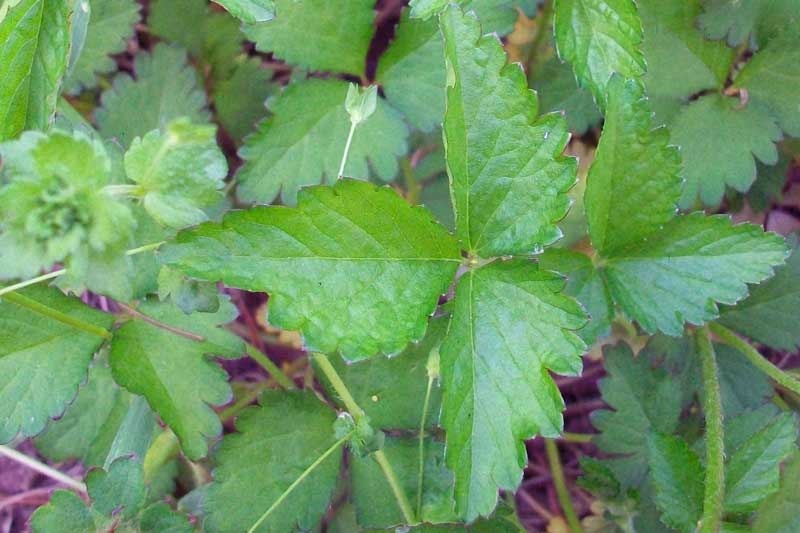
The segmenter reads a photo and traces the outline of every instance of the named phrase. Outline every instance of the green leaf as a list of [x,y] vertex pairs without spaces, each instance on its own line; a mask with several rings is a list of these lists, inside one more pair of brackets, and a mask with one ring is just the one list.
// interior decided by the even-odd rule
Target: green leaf
[[642,27],[636,6],[632,0],[557,0],[555,8],[555,38],[559,56],[572,64],[580,86],[589,88],[600,106],[604,107],[606,85],[613,73],[617,73],[626,78],[638,78],[645,72],[645,61],[641,51]]
[[784,266],[777,269],[774,278],[751,289],[750,296],[734,307],[724,307],[719,322],[757,341],[779,350],[794,351],[800,344],[800,329],[797,322],[795,312],[800,304],[800,253],[798,253],[798,239],[794,236],[790,242],[792,253]]
[[497,489],[514,490],[520,482],[527,455],[522,440],[537,434],[550,437],[558,436],[563,426],[562,411],[564,403],[548,371],[571,375],[580,373],[585,345],[573,331],[583,326],[587,320],[578,304],[560,293],[565,281],[555,274],[540,270],[537,264],[524,260],[496,262],[477,270],[470,270],[461,277],[457,286],[453,318],[441,350],[441,365],[444,393],[442,424],[447,433],[447,465],[456,472],[455,494],[459,515],[468,521],[490,514],[497,502]]
[[23,130],[32,129],[46,130],[52,121],[62,80],[67,68],[70,51],[70,20],[72,8],[70,0],[19,0],[4,2],[0,7],[0,43],[4,43],[0,51],[0,131],[0,141],[16,138]]
[[516,65],[506,66],[506,57],[501,44],[494,36],[482,37],[480,26],[474,16],[463,14],[458,7],[451,7],[441,15],[440,23],[445,39],[445,52],[448,71],[447,107],[444,127],[447,162],[457,218],[457,235],[468,252],[485,257],[515,254],[531,254],[560,238],[561,233],[556,224],[568,211],[569,199],[566,193],[576,181],[576,162],[561,155],[569,136],[564,119],[556,115],[548,115],[536,120],[538,106],[535,93],[529,90],[523,71]]
[[780,490],[765,500],[758,509],[753,525],[754,531],[766,533],[790,533],[797,530],[800,526],[800,452],[796,452],[787,465],[783,473]]
[[[800,95],[795,89],[800,83],[800,32],[787,33],[781,37],[774,39],[765,47],[756,53],[736,77],[734,83],[735,88],[746,89],[749,98],[754,105],[764,106],[770,111],[780,127],[790,136],[800,137]],[[797,8],[800,13],[800,1]]]
[[65,82],[66,90],[71,93],[77,93],[84,89],[96,88],[98,75],[106,74],[116,70],[116,63],[108,56],[126,51],[126,43],[134,34],[134,28],[140,19],[140,4],[134,0],[89,0],[91,10],[85,43],[78,59]]
[[363,76],[365,72],[367,52],[373,35],[374,0],[340,0],[334,3],[327,0],[274,0],[275,18],[265,22],[245,26],[245,33],[250,40],[254,41],[259,51],[268,52],[292,65],[308,69],[345,73]]
[[531,18],[537,14],[537,7],[543,0],[461,0],[465,12],[474,11],[480,21],[485,34],[495,33],[501,36],[505,36],[513,31],[520,12]]
[[598,339],[608,336],[611,331],[611,323],[615,315],[612,300],[602,275],[602,270],[595,267],[589,257],[579,252],[564,249],[550,248],[538,257],[541,268],[560,273],[568,279],[563,293],[575,298],[584,308],[589,316],[589,322],[577,332],[587,345],[591,345]]
[[669,435],[653,434],[648,437],[649,458],[648,463],[651,471],[656,493],[655,500],[662,513],[661,519],[668,526],[689,533],[694,532],[703,511],[704,487],[704,470],[699,458],[682,438]]
[[[341,357],[331,357],[331,362],[352,394],[356,402],[365,412],[374,427],[382,429],[401,429],[418,431],[428,382],[428,361],[433,351],[438,354],[439,346],[447,330],[448,320],[444,317],[431,320],[425,338],[418,343],[409,345],[402,353],[392,357],[378,356],[365,361],[349,364]],[[441,390],[438,383],[434,383],[431,389],[431,395],[426,416],[426,427],[437,426],[441,405]],[[331,397],[336,398],[335,394],[327,380],[322,381]]]
[[187,315],[198,311],[214,313],[220,308],[220,295],[216,284],[189,279],[177,271],[165,266],[160,269],[158,277],[158,292],[159,300],[163,301],[168,298]]
[[189,317],[171,305],[143,302],[137,310],[150,319],[203,339],[197,340],[168,330],[136,317],[122,326],[116,333],[110,356],[110,361],[115,381],[132,392],[145,396],[151,406],[180,439],[182,447],[188,457],[195,459],[205,456],[208,448],[206,438],[216,436],[222,431],[219,419],[211,407],[227,403],[232,396],[226,373],[206,356],[212,355],[235,359],[243,354],[244,344],[239,338],[220,327],[236,318],[236,309],[231,303],[224,303],[216,313],[193,314]]
[[79,390],[78,395],[62,417],[50,423],[44,432],[35,439],[36,447],[43,456],[52,461],[59,462],[78,457],[86,466],[101,466],[104,462],[117,432],[128,408],[130,395],[119,388],[113,380],[109,366],[105,360],[99,359],[90,367],[88,382]]
[[260,58],[249,58],[236,66],[230,78],[219,82],[214,86],[214,104],[219,122],[228,134],[232,136],[236,144],[241,144],[246,136],[255,130],[256,124],[267,115],[266,103],[267,99],[278,94],[278,85],[271,82],[273,74],[271,70],[262,67]]
[[422,131],[430,131],[443,120],[444,110],[445,66],[444,68],[442,38],[435,20],[422,20],[410,18],[406,9],[397,28],[394,40],[380,59],[377,69],[376,80],[382,85],[388,101],[405,115],[411,124]]
[[184,116],[194,123],[206,123],[209,119],[205,95],[199,85],[195,71],[186,63],[186,51],[159,43],[151,53],[142,52],[135,57],[135,80],[127,74],[120,74],[115,78],[112,88],[102,94],[102,107],[98,108],[95,114],[100,133],[105,138],[114,138],[124,147],[130,146],[134,138],[143,136],[151,130],[164,128],[174,119]]
[[[298,191],[304,186],[335,181],[351,122],[344,106],[348,85],[342,81],[314,79],[291,84],[271,106],[272,116],[263,122],[255,134],[247,138],[239,153],[245,163],[237,175],[240,183],[237,193],[240,199],[251,202],[270,203],[280,194],[283,201],[291,205],[296,202]],[[374,114],[355,130],[344,175],[365,180],[370,176],[370,166],[380,180],[389,181],[398,173],[397,157],[406,154],[408,130],[400,115],[381,99]]]
[[178,119],[166,125],[163,133],[158,130],[151,131],[142,138],[135,138],[125,156],[125,170],[129,179],[138,184],[138,196],[142,198],[144,207],[153,218],[165,226],[178,229],[207,221],[209,216],[202,209],[212,207],[223,199],[224,180],[227,175],[227,162],[224,155],[216,143],[216,125],[194,125],[186,119]]
[[[755,409],[760,407],[773,396],[775,391],[767,376],[760,371],[742,354],[729,346],[715,344],[714,348],[717,361],[723,411],[726,417],[734,417],[749,409]],[[686,357],[697,357],[693,349],[688,352]],[[699,395],[701,386],[698,382],[696,389]]]
[[674,336],[681,336],[685,322],[698,325],[718,317],[717,303],[734,304],[748,294],[747,283],[757,283],[771,276],[773,267],[783,264],[786,253],[783,237],[772,234],[765,234],[762,228],[751,224],[733,225],[729,217],[722,215],[706,217],[701,212],[675,218],[660,231],[617,251],[607,262],[605,270],[606,279],[614,299],[629,317],[636,320],[647,332],[661,331]]
[[215,2],[221,5],[233,15],[248,23],[266,22],[270,20],[274,17],[275,5],[275,0],[215,0]]
[[[0,442],[10,442],[18,433],[28,438],[41,432],[49,418],[60,416],[78,392],[79,385],[85,381],[92,356],[104,342],[104,338],[75,328],[4,300],[0,300]],[[45,287],[32,287],[20,292],[24,296],[76,319],[107,329],[113,322],[112,316],[90,308],[77,299],[65,296],[59,290]]]
[[779,161],[774,165],[768,166],[757,161],[757,178],[747,193],[746,198],[749,206],[757,213],[763,213],[771,210],[773,205],[782,201],[783,195],[783,190],[788,178],[788,174],[792,158],[786,153],[779,151]]
[[229,286],[270,293],[270,320],[275,326],[289,330],[302,330],[308,349],[328,353],[338,351],[349,360],[363,359],[379,353],[393,354],[403,349],[409,341],[421,339],[440,295],[446,291],[460,263],[460,254],[454,239],[423,209],[410,206],[391,189],[353,180],[341,180],[332,187],[321,186],[304,189],[299,196],[297,208],[265,207],[229,213],[221,224],[206,224],[178,235],[175,243],[166,247],[160,254],[165,263],[195,278],[223,282]]
[[707,37],[711,39],[718,39],[727,38],[727,42],[732,46],[737,46],[743,43],[749,37],[751,41],[763,45],[780,29],[789,27],[793,24],[797,24],[800,11],[800,3],[796,0],[704,0],[704,12],[698,18],[698,22]]
[[[318,400],[311,392],[266,392],[261,399],[263,406],[248,409],[242,412],[236,424],[238,432],[225,437],[217,450],[214,480],[208,492],[205,506],[207,513],[205,528],[209,533],[220,531],[244,531],[251,527],[307,469],[336,443],[333,428],[335,413]],[[311,530],[316,527],[327,510],[339,473],[342,453],[338,449],[313,469],[261,525],[256,532],[282,532],[300,530]]]
[[597,125],[602,117],[595,104],[590,91],[577,85],[575,77],[570,66],[554,57],[532,71],[531,87],[536,90],[543,112],[563,112],[570,131],[580,135],[584,133],[591,127]]
[[657,232],[676,215],[675,203],[681,191],[680,156],[677,149],[669,144],[669,132],[663,128],[654,129],[651,110],[641,84],[634,80],[626,81],[615,75],[608,83],[606,119],[600,141],[588,177],[584,200],[587,215],[589,232],[594,248],[603,255],[611,256],[628,244],[641,242],[646,236]]

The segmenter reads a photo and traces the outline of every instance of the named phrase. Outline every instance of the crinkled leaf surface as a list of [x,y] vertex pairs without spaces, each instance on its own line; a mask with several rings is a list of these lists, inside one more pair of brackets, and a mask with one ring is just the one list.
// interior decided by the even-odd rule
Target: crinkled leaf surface
[[102,94],[102,106],[96,110],[96,118],[101,135],[105,138],[113,138],[126,147],[130,145],[134,138],[143,136],[151,130],[163,128],[173,120],[184,116],[194,123],[206,123],[209,119],[205,95],[198,83],[197,75],[187,63],[186,53],[183,49],[163,44],[154,46],[152,53],[142,52],[135,57],[135,80],[127,74],[120,74],[115,78],[112,88]]
[[15,2],[5,2],[0,9],[0,141],[16,138],[24,129],[46,129],[54,114],[58,95],[69,60],[71,4],[69,0],[19,0]]
[[[300,187],[335,181],[351,122],[344,106],[348,85],[343,81],[314,79],[291,84],[276,100],[269,110],[274,114],[262,123],[255,134],[248,137],[239,154],[246,161],[237,175],[240,184],[236,192],[241,200],[269,204],[280,194],[285,204],[295,204]],[[344,173],[348,177],[368,179],[371,168],[382,181],[390,181],[398,171],[397,157],[406,154],[408,130],[399,113],[380,98],[376,111],[364,122],[356,128]]]
[[645,72],[645,62],[641,51],[642,27],[634,0],[557,0],[555,8],[555,37],[559,56],[572,64],[580,85],[590,89],[599,105],[604,108],[606,85],[613,73],[618,73],[626,78],[638,78]]
[[496,505],[498,488],[512,491],[519,484],[526,458],[523,440],[537,434],[553,437],[561,432],[563,401],[549,371],[571,375],[579,374],[582,366],[581,357],[586,344],[573,332],[586,324],[586,318],[578,303],[560,293],[565,283],[560,276],[539,269],[537,264],[526,260],[514,260],[507,262],[499,262],[465,273],[458,282],[452,321],[441,349],[441,366],[444,394],[442,424],[447,433],[447,464],[455,473],[455,494],[459,515],[470,522],[480,515],[489,515]]
[[86,40],[79,57],[65,83],[66,90],[74,94],[84,88],[94,88],[97,84],[97,76],[113,72],[116,68],[116,63],[108,56],[125,51],[127,40],[134,35],[134,26],[140,21],[140,4],[134,0],[88,0],[91,8]]
[[661,520],[670,527],[689,532],[694,531],[703,510],[704,480],[704,470],[699,457],[682,438],[669,435],[653,434],[648,437],[649,458],[648,463],[655,488],[655,501],[662,512]]
[[773,533],[790,533],[800,527],[800,452],[796,452],[785,468],[782,477],[780,490],[765,500],[758,510],[753,526],[755,531],[761,531]]
[[[103,337],[80,330],[61,322],[45,318],[39,314],[5,300],[0,300],[0,442],[8,442],[19,434],[28,437],[41,432],[49,418],[60,416],[77,393],[79,385],[85,381],[93,353],[105,342]],[[68,297],[56,289],[44,287],[32,287],[20,292],[21,295],[76,319],[107,329],[113,322],[112,316],[90,308],[77,299]]]
[[302,330],[308,349],[330,353],[337,351],[350,360],[367,358],[381,352],[393,355],[403,349],[409,341],[421,339],[440,295],[446,291],[461,260],[456,242],[424,209],[410,206],[391,189],[353,180],[341,180],[332,187],[321,186],[304,189],[299,195],[297,208],[265,207],[229,213],[221,224],[206,224],[182,233],[162,254],[165,262],[191,276],[253,291],[270,292],[270,322],[285,330]]
[[333,2],[326,0],[274,0],[275,16],[269,21],[244,26],[248,38],[256,43],[257,50],[269,52],[289,63],[306,69],[347,73],[361,76],[365,73],[367,52],[373,35],[374,0],[340,0]]
[[183,449],[188,457],[195,459],[205,456],[208,450],[206,438],[217,436],[221,430],[219,419],[210,406],[220,405],[230,401],[231,392],[226,373],[207,357],[212,355],[230,358],[242,356],[244,347],[242,340],[220,327],[236,318],[236,310],[232,303],[224,302],[216,313],[198,313],[188,316],[172,305],[144,302],[137,308],[140,313],[163,324],[200,337],[202,341],[179,335],[138,318],[132,319],[117,331],[110,355],[110,362],[115,380],[125,388],[146,398],[151,406],[179,437]]
[[553,57],[532,72],[531,87],[537,91],[541,107],[543,112],[563,112],[570,131],[579,134],[583,134],[591,127],[597,124],[602,117],[589,90],[579,87],[569,64],[561,62],[558,58]]
[[506,56],[501,44],[494,36],[481,37],[480,25],[473,15],[464,13],[457,6],[451,6],[439,18],[445,41],[445,53],[448,71],[447,103],[444,128],[447,163],[457,219],[457,234],[467,251],[485,257],[514,254],[529,254],[557,240],[562,234],[555,223],[567,213],[570,201],[566,193],[576,181],[576,162],[561,155],[569,137],[564,118],[553,114],[536,119],[538,106],[535,93],[528,89],[525,76],[519,65],[506,65]]
[[698,18],[698,22],[707,37],[711,39],[719,39],[726,38],[728,43],[732,46],[738,46],[749,38],[757,44],[763,45],[777,32],[782,29],[798,23],[800,14],[800,2],[796,0],[703,0],[704,7],[703,12]]
[[[260,398],[263,406],[244,410],[235,424],[238,432],[226,436],[215,453],[217,467],[214,472],[214,480],[208,491],[205,507],[208,513],[205,522],[205,530],[210,532],[238,530],[244,531],[253,526],[260,517],[301,474],[336,443],[333,427],[336,415],[310,392],[267,392]],[[327,509],[338,477],[342,455],[341,450],[336,450],[316,467],[255,531],[281,533],[298,530],[307,531],[316,527]]]

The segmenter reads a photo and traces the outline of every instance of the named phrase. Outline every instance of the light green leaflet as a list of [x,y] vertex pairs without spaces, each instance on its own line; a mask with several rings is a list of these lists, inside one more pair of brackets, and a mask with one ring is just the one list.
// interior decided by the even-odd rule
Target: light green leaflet
[[233,15],[248,23],[253,23],[269,21],[274,17],[275,5],[275,0],[215,0],[215,2],[223,6]]
[[221,224],[206,224],[182,233],[161,254],[165,263],[195,278],[223,282],[230,286],[271,293],[269,321],[282,329],[302,330],[308,349],[330,353],[338,351],[350,360],[367,358],[381,352],[391,354],[400,352],[410,340],[421,339],[440,295],[446,291],[461,260],[456,242],[425,210],[409,205],[391,189],[353,180],[340,180],[332,187],[319,186],[303,189],[299,195],[297,208],[265,207],[229,213]]
[[553,114],[536,119],[538,106],[535,94],[527,89],[527,80],[518,65],[506,65],[506,56],[500,42],[493,36],[482,37],[479,23],[471,14],[463,14],[458,8],[451,8],[441,15],[441,26],[445,39],[445,54],[448,71],[447,108],[444,126],[447,166],[451,181],[457,221],[457,235],[468,253],[484,257],[517,254],[532,254],[557,240],[562,235],[556,224],[567,212],[569,205],[568,191],[576,181],[576,162],[561,155],[569,136],[563,117]]
[[54,114],[59,90],[68,65],[71,32],[70,28],[71,4],[70,0],[21,0],[4,4],[0,7],[0,141],[16,138],[23,130],[34,129],[44,130],[48,127]]

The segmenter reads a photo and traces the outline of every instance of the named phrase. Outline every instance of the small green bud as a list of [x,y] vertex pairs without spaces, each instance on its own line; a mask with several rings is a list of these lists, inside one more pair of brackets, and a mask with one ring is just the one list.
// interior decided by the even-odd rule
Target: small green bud
[[377,101],[377,86],[372,85],[361,91],[359,87],[355,84],[350,84],[345,102],[345,107],[350,117],[352,123],[357,124],[365,121],[373,114],[376,109]]

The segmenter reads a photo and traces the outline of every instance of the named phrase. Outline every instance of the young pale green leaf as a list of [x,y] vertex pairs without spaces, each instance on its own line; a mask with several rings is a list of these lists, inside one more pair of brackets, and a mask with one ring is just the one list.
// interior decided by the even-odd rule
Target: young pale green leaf
[[532,71],[531,87],[536,90],[541,107],[543,112],[563,112],[570,131],[579,134],[583,134],[591,127],[597,125],[602,117],[594,101],[590,91],[578,86],[571,67],[554,56],[538,68]]
[[444,127],[447,163],[457,219],[457,235],[468,252],[485,257],[515,254],[530,254],[560,238],[561,233],[556,224],[568,211],[569,199],[566,193],[576,182],[576,162],[561,155],[569,136],[563,117],[551,114],[536,120],[538,106],[535,93],[528,89],[524,73],[517,65],[506,65],[506,55],[500,42],[493,36],[483,37],[478,21],[470,14],[465,14],[456,6],[451,6],[439,17],[444,39],[448,74],[447,104]]
[[16,138],[25,129],[47,129],[55,112],[56,104],[63,77],[67,69],[70,52],[70,22],[72,7],[70,0],[18,0],[0,5],[0,59],[0,141]]
[[[321,460],[255,530],[261,533],[311,530],[316,527],[327,510],[339,473],[342,455],[341,449],[336,449],[333,427],[336,415],[310,392],[266,392],[261,399],[262,407],[251,408],[242,412],[236,424],[238,432],[225,437],[216,452],[216,470],[205,503],[206,512],[205,530],[211,533],[222,531],[245,531],[252,527],[303,474],[316,462]],[[332,450],[330,454],[323,458],[324,454]]]
[[391,104],[403,113],[411,124],[423,131],[431,131],[436,125],[441,123],[444,115],[444,100],[445,73],[442,38],[435,20],[431,19],[426,21],[409,18],[409,11],[405,11],[397,28],[394,40],[379,61],[375,80],[381,83],[387,99]]
[[[765,47],[754,55],[735,79],[734,87],[746,90],[748,97],[753,104],[766,107],[786,134],[795,137],[800,137],[800,91],[796,90],[800,82],[800,31],[788,32],[782,36],[773,40]],[[800,2],[798,2],[798,13],[800,13]]]
[[[255,134],[247,138],[239,154],[246,161],[237,175],[240,184],[237,193],[240,199],[251,202],[270,203],[280,194],[283,201],[291,205],[296,203],[298,191],[304,186],[335,181],[350,126],[350,120],[345,107],[347,84],[341,81],[314,79],[291,84],[271,107],[273,115],[263,122]],[[370,175],[370,166],[380,180],[389,181],[398,173],[397,157],[406,154],[408,130],[399,113],[380,99],[375,113],[355,130],[344,172],[345,176],[366,180]]]
[[662,512],[661,520],[670,527],[689,533],[694,532],[703,511],[704,487],[704,469],[697,455],[682,438],[663,434],[650,434],[647,439],[649,452],[648,462],[656,492],[655,501]]
[[304,189],[299,195],[297,208],[265,207],[229,213],[221,224],[206,224],[178,235],[177,240],[161,253],[165,263],[195,278],[223,282],[230,286],[271,293],[269,320],[276,326],[289,330],[302,330],[308,349],[330,353],[338,351],[349,360],[368,358],[380,352],[391,354],[399,352],[409,341],[423,338],[429,316],[450,284],[461,260],[456,241],[423,209],[409,205],[391,189],[353,180],[340,180],[334,187],[321,186]]
[[490,514],[497,504],[497,489],[513,490],[519,484],[526,458],[523,440],[537,434],[555,438],[562,429],[563,401],[549,371],[570,375],[579,374],[582,365],[581,358],[585,345],[574,332],[586,324],[586,317],[578,304],[560,293],[565,281],[557,275],[539,269],[537,264],[522,259],[506,262],[497,262],[463,274],[457,286],[453,318],[441,349],[441,369],[444,388],[443,426],[447,433],[447,465],[455,471],[455,494],[459,515],[468,521]]
[[367,52],[374,32],[373,21],[375,17],[374,0],[340,0],[334,3],[327,0],[274,0],[275,19],[245,26],[245,33],[250,40],[255,41],[258,51],[269,52],[293,65],[307,69],[347,73],[361,76],[365,73]]
[[796,0],[705,0],[703,13],[698,17],[698,22],[707,37],[711,39],[718,39],[727,38],[727,42],[732,46],[738,46],[748,39],[760,45],[764,44],[781,29],[799,23],[800,3]]
[[266,22],[275,17],[275,0],[213,0],[217,3],[222,6],[232,14],[245,22],[250,23]]
[[800,257],[798,239],[794,236],[791,242],[792,254],[787,260],[786,266],[778,268],[774,277],[766,282],[751,289],[750,296],[734,307],[724,307],[721,312],[720,323],[737,331],[759,342],[780,350],[793,351],[800,345],[800,331],[795,311],[800,307]]
[[116,68],[116,63],[108,56],[126,51],[126,41],[134,35],[134,26],[140,21],[140,4],[134,0],[86,0],[91,7],[86,39],[78,59],[64,83],[67,92],[76,93],[85,88],[94,88],[97,84],[97,76],[113,72]]
[[[331,362],[351,392],[356,402],[365,412],[375,428],[390,430],[399,429],[419,431],[429,372],[429,356],[437,357],[440,344],[446,332],[449,319],[443,317],[432,319],[422,342],[409,345],[402,353],[392,357],[378,356],[365,361],[349,364],[340,357],[331,358]],[[437,378],[432,385],[426,419],[426,428],[437,426],[441,407],[441,389]],[[337,398],[329,382],[319,375],[331,397]]]
[[222,189],[227,172],[227,163],[224,155],[216,143],[216,127],[211,125],[196,125],[183,118],[169,123],[162,132],[158,130],[151,131],[142,138],[135,138],[124,159],[126,176],[139,185],[138,196],[142,197],[144,207],[153,218],[165,226],[178,229],[207,221],[209,216],[202,210],[211,207],[223,199]]
[[[205,456],[208,449],[206,438],[216,436],[222,431],[219,419],[210,406],[224,404],[230,400],[231,392],[225,372],[209,359],[210,355],[233,358],[243,355],[244,345],[239,338],[220,327],[236,318],[236,308],[228,302],[223,303],[217,313],[201,313],[188,316],[171,305],[145,302],[136,309],[151,322],[136,316],[117,331],[110,355],[110,362],[115,381],[130,391],[144,396],[152,407],[179,438],[183,449],[188,457],[195,459]],[[179,333],[164,328],[177,329]]]
[[617,73],[626,78],[638,78],[645,72],[645,61],[641,50],[642,36],[642,26],[635,3],[631,0],[557,0],[555,8],[555,38],[559,56],[572,64],[580,85],[591,90],[600,107],[604,107],[606,92],[605,88],[613,73]]
[[790,533],[800,528],[800,452],[796,452],[786,466],[782,476],[781,486],[778,492],[769,497],[759,506],[753,526],[753,530],[766,533]]
[[[42,315],[4,300],[0,300],[0,442],[10,442],[18,433],[28,438],[41,432],[49,418],[60,416],[78,392],[79,385],[85,381],[92,356],[104,342],[104,337],[78,329],[59,321],[44,319]],[[100,328],[109,328],[113,322],[112,316],[90,308],[77,299],[65,296],[59,290],[45,287],[30,287],[19,294],[40,304]]]
[[266,103],[267,99],[278,94],[279,86],[271,81],[273,76],[272,71],[261,66],[261,60],[257,58],[249,58],[243,62],[237,65],[229,78],[216,84],[214,88],[214,104],[219,122],[226,132],[231,135],[237,144],[241,144],[246,136],[255,130],[256,124],[267,115]]
[[112,88],[102,94],[102,106],[96,110],[96,118],[100,133],[104,138],[116,140],[126,148],[137,137],[142,137],[151,130],[165,128],[174,118],[185,117],[195,123],[206,123],[209,119],[205,95],[198,83],[196,73],[187,63],[186,52],[179,48],[159,43],[151,53],[143,52],[137,55],[135,61],[136,80],[125,74],[121,74],[115,78]]
[[119,388],[113,380],[110,369],[106,361],[99,359],[90,367],[88,382],[81,387],[76,398],[62,417],[48,425],[45,431],[35,439],[36,447],[43,456],[52,461],[58,462],[78,457],[86,466],[101,466],[104,462],[117,432],[127,411],[131,396]]
[[626,245],[640,242],[648,235],[655,233],[676,215],[676,203],[681,193],[680,156],[677,149],[669,144],[669,132],[664,128],[654,129],[651,108],[645,96],[643,87],[637,80],[627,80],[615,75],[608,84],[606,119],[600,141],[588,177],[584,199],[589,233],[594,247],[600,254],[613,256],[615,252]]
[[345,100],[345,108],[350,118],[352,124],[359,124],[365,121],[375,112],[377,105],[377,86],[373,85],[363,89],[357,85],[353,83],[348,85],[348,89]]
[[758,283],[771,276],[775,267],[780,265],[785,261],[786,248],[782,237],[764,233],[763,228],[750,224],[733,225],[728,216],[704,216],[701,212],[675,218],[661,230],[614,252],[607,262],[605,269],[606,279],[613,297],[627,315],[636,321],[648,332],[660,331],[675,336],[681,336],[685,322],[698,325],[718,317],[717,303],[733,304],[747,295],[749,283]]

